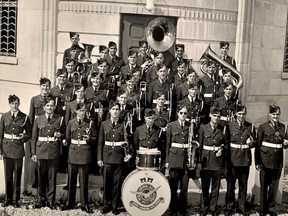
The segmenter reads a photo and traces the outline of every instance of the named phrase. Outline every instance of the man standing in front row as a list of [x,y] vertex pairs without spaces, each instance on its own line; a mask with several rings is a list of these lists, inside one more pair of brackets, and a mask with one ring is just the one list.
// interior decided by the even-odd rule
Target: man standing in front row
[[257,138],[257,143],[255,153],[255,161],[256,169],[260,171],[260,216],[265,216],[263,215],[269,214],[273,216],[276,215],[275,210],[276,199],[279,183],[280,178],[283,166],[283,148],[287,148],[288,140],[287,142],[288,137],[285,129],[285,125],[279,122],[279,118],[281,113],[279,106],[273,105],[269,107],[269,121],[260,125],[258,129]]
[[20,100],[16,95],[9,95],[8,101],[11,110],[8,112],[3,114],[1,118],[0,125],[0,158],[3,159],[4,164],[5,182],[5,200],[2,206],[5,207],[13,204],[13,206],[17,208],[19,207],[20,193],[20,188],[22,171],[24,152],[24,143],[30,139],[32,130],[31,124],[28,116],[19,110]]
[[32,132],[31,145],[31,152],[32,154],[31,159],[35,162],[37,162],[38,176],[38,199],[35,208],[39,208],[47,206],[52,209],[55,209],[56,181],[57,174],[60,156],[61,140],[64,136],[65,132],[65,124],[62,116],[54,114],[55,105],[55,101],[52,97],[48,97],[44,99],[44,110],[45,114],[40,116],[35,119]]
[[229,144],[230,142],[230,147],[227,160],[228,160],[228,165],[229,173],[226,177],[227,181],[226,206],[228,211],[226,215],[232,215],[233,211],[236,206],[235,199],[235,185],[237,178],[238,180],[239,189],[238,196],[238,212],[242,215],[247,215],[245,207],[246,198],[249,172],[252,161],[251,148],[255,148],[256,138],[255,140],[256,135],[254,125],[253,125],[245,120],[247,112],[246,106],[241,105],[237,105],[235,111],[236,115],[236,119],[229,123],[229,132],[230,136]]
[[112,213],[116,215],[120,214],[119,209],[117,208],[120,200],[120,196],[122,169],[123,162],[127,162],[132,156],[126,157],[125,156],[127,152],[125,148],[122,148],[128,142],[127,138],[127,134],[126,130],[125,123],[119,119],[120,111],[120,107],[119,103],[112,101],[109,105],[109,112],[111,117],[102,123],[100,127],[97,156],[97,162],[99,166],[104,168],[103,172],[104,180],[104,206],[101,211],[102,214],[106,214],[112,210]]

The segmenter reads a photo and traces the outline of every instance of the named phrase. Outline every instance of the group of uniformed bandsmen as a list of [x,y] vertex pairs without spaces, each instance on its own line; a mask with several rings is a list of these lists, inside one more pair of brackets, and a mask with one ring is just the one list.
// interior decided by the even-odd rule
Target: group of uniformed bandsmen
[[[102,215],[111,211],[115,215],[119,214],[121,186],[126,176],[134,169],[137,150],[146,150],[157,149],[161,152],[162,166],[160,172],[169,171],[168,179],[171,191],[170,215],[187,215],[187,198],[189,178],[201,178],[202,187],[201,206],[201,215],[217,214],[216,207],[219,195],[220,181],[224,177],[227,181],[226,206],[228,216],[237,210],[240,214],[247,215],[245,204],[247,192],[247,184],[252,157],[251,149],[255,147],[255,164],[260,173],[260,215],[275,215],[275,203],[283,162],[283,149],[287,144],[287,134],[285,125],[279,122],[280,107],[272,104],[269,108],[269,120],[258,127],[257,132],[254,125],[244,120],[248,110],[238,102],[238,90],[233,83],[231,70],[207,59],[204,69],[206,73],[200,79],[191,66],[191,62],[183,57],[185,50],[184,44],[175,44],[176,57],[164,66],[164,53],[148,50],[147,41],[139,41],[139,51],[128,49],[128,59],[124,60],[117,56],[117,44],[109,41],[109,46],[99,45],[99,57],[94,64],[85,56],[85,50],[79,46],[79,33],[70,33],[71,47],[64,52],[63,67],[56,71],[57,84],[51,89],[51,81],[46,78],[40,78],[40,94],[32,97],[29,116],[19,111],[20,99],[15,95],[10,95],[8,99],[11,110],[2,115],[0,126],[0,153],[4,161],[6,190],[4,206],[14,205],[19,208],[21,174],[24,154],[24,143],[26,143],[26,157],[31,157],[31,163],[35,165],[35,186],[38,190],[36,208],[47,206],[55,210],[56,172],[68,169],[68,200],[62,210],[74,209],[77,179],[79,174],[81,209],[89,213],[93,212],[88,204],[88,185],[89,173],[95,171],[97,166],[102,168],[104,193]],[[236,69],[235,59],[227,55],[229,48],[229,42],[220,42],[221,58]],[[239,191],[237,202],[235,196],[235,183],[238,179]],[[190,156],[190,148],[195,148],[196,154]]]

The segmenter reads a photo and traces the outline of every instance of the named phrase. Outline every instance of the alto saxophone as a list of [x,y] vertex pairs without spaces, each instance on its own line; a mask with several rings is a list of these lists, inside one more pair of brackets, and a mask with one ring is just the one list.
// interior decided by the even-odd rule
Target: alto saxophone
[[199,148],[200,145],[198,141],[193,140],[194,134],[194,124],[192,119],[190,122],[189,130],[188,145],[187,155],[188,154],[187,168],[190,170],[191,170],[195,169],[196,165],[196,149]]

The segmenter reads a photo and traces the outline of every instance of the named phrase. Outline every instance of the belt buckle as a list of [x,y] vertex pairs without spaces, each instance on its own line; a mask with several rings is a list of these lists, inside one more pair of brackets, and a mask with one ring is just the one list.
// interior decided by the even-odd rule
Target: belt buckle
[[14,141],[15,135],[13,134],[11,134],[11,140]]
[[213,145],[213,152],[215,152],[215,145]]
[[80,144],[80,140],[78,139],[77,139],[77,144],[78,148],[80,145],[79,142]]
[[49,136],[47,136],[47,142],[49,142]]
[[112,141],[112,148],[116,147],[115,146],[115,141]]

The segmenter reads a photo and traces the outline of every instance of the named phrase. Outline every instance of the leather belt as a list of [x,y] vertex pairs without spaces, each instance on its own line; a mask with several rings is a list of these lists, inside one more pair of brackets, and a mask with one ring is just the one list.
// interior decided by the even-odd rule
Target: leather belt
[[153,148],[141,147],[140,145],[139,150],[144,150],[147,151],[145,150],[150,151],[158,151],[158,148]]
[[262,142],[262,145],[267,147],[276,148],[282,148],[282,144],[277,144],[266,142]]
[[240,149],[249,149],[250,148],[249,145],[245,144],[238,144],[230,143],[230,147]]
[[[153,103],[156,104],[157,103],[157,99],[153,99]],[[170,104],[170,103],[167,99],[164,104],[167,104],[165,105],[169,104]]]
[[224,116],[222,116],[221,115],[220,120],[227,121],[228,121],[228,117]]
[[189,148],[189,144],[185,144],[177,143],[172,142],[171,147],[182,148]]
[[112,141],[105,141],[105,145],[110,146],[121,146],[127,142],[121,141],[116,142]]
[[54,142],[55,141],[55,137],[38,137],[38,141],[50,142]]
[[14,134],[10,134],[4,133],[4,138],[14,140],[19,140],[20,138],[20,137]]
[[203,145],[203,149],[205,150],[212,151],[217,151],[222,147],[220,146],[211,146]]
[[203,95],[205,96],[203,97],[210,98],[214,95],[211,93],[207,93]]
[[86,140],[81,140],[77,139],[79,140],[71,139],[71,143],[74,144],[79,145],[83,145],[87,144]]

